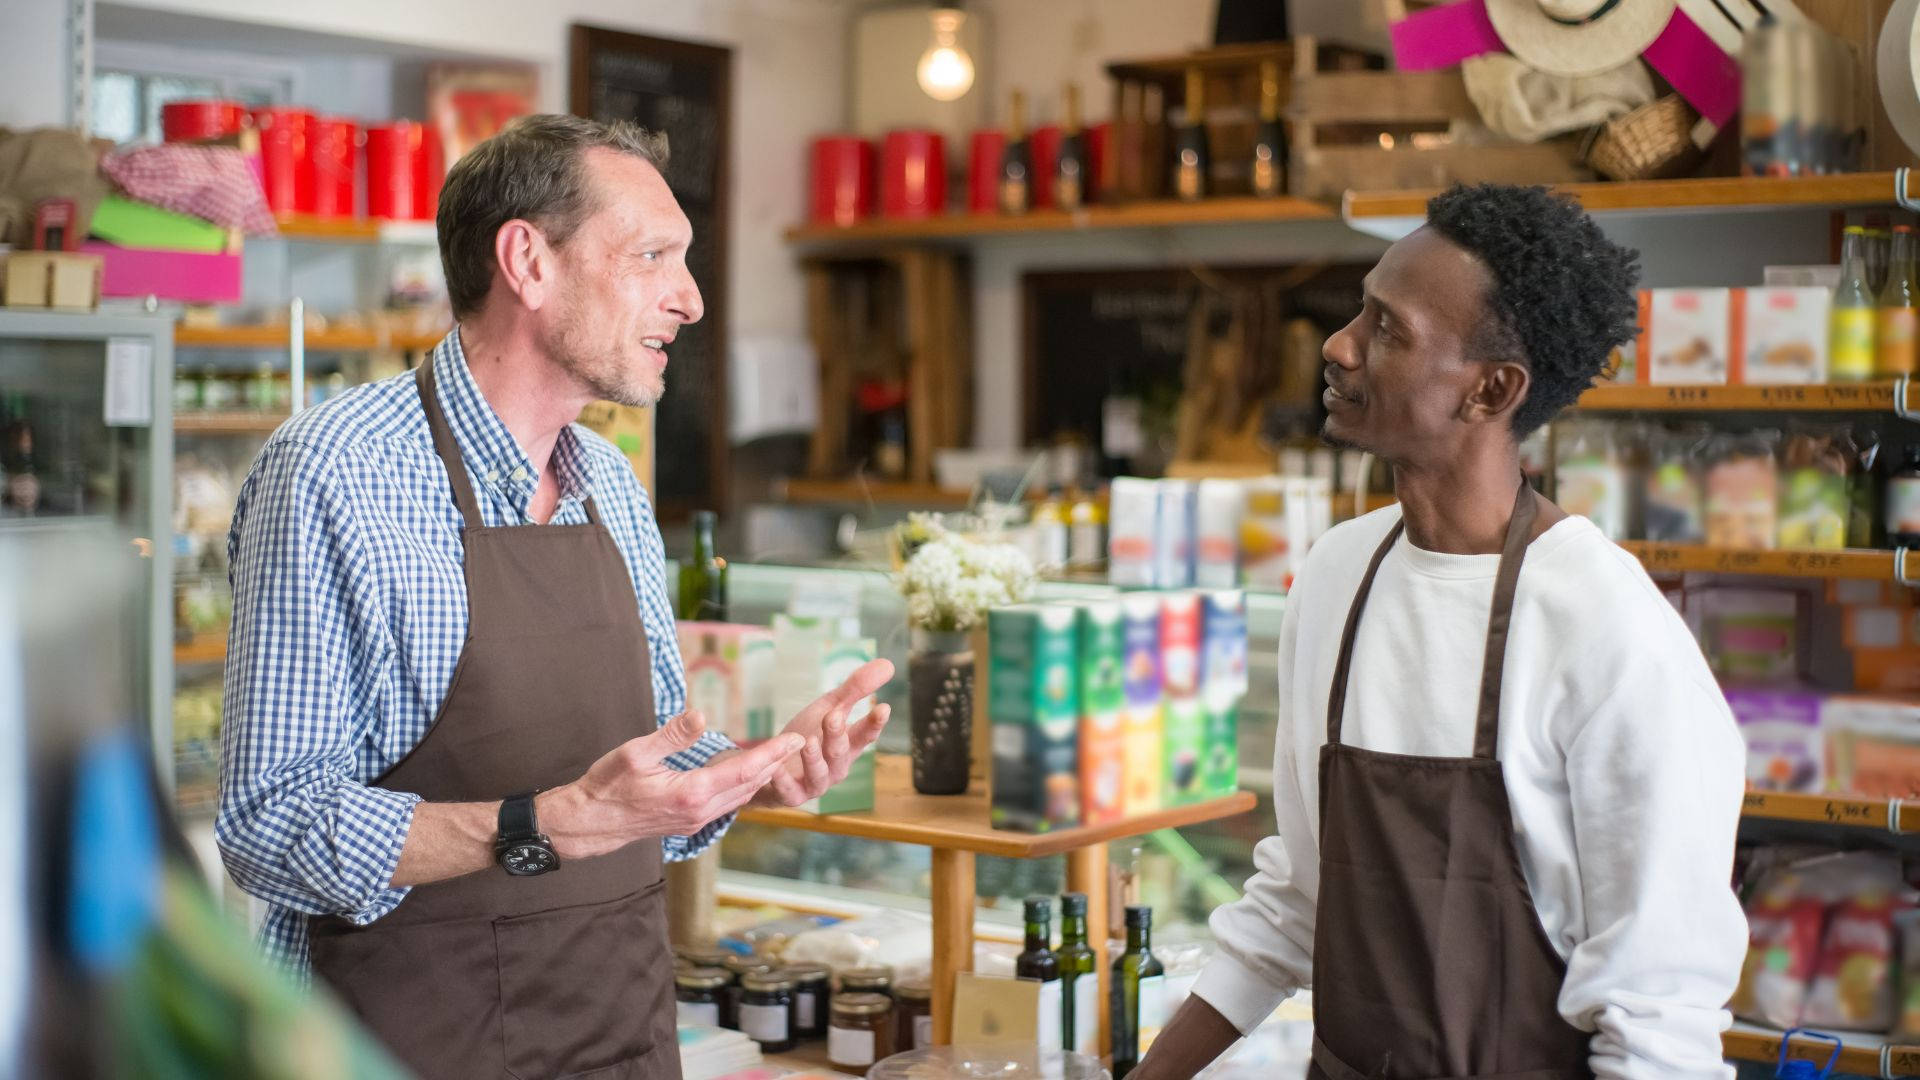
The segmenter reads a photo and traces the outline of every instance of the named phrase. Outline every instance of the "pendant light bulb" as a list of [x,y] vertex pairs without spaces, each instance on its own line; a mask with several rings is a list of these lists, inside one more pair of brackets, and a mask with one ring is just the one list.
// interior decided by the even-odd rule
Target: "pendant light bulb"
[[966,15],[956,8],[943,6],[934,8],[931,13],[932,41],[919,60],[916,71],[918,85],[930,98],[944,102],[958,100],[969,91],[975,79],[974,63],[966,50],[958,44],[957,35]]

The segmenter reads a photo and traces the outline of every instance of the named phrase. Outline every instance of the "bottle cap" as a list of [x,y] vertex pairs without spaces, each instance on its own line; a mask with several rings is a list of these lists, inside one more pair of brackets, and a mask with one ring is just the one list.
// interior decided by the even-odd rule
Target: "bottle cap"
[[1085,916],[1087,911],[1087,898],[1085,894],[1077,893],[1071,893],[1061,896],[1061,911],[1064,916]]
[[1125,908],[1125,925],[1129,928],[1150,928],[1152,923],[1152,911],[1151,907],[1140,905],[1130,905]]
[[1051,917],[1051,899],[1046,897],[1034,897],[1024,900],[1025,919],[1029,922],[1044,921]]

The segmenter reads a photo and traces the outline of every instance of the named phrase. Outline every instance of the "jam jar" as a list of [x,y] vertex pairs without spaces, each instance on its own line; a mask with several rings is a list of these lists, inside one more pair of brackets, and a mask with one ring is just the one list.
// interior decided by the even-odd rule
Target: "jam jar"
[[737,958],[739,954],[726,949],[713,946],[692,946],[675,949],[676,960],[683,960],[691,966],[700,967],[723,968],[728,960]]
[[822,965],[802,964],[790,966],[784,970],[795,982],[793,994],[793,1031],[797,1040],[818,1040],[827,1037],[830,1017],[830,970]]
[[877,993],[892,999],[893,969],[885,964],[844,969],[839,974],[839,992],[844,993]]
[[775,966],[764,960],[754,957],[730,956],[723,965],[732,977],[725,992],[722,1011],[722,1027],[739,1030],[738,1013],[742,991],[741,980],[746,974],[771,972]]
[[744,974],[741,979],[741,995],[739,1011],[740,1031],[758,1042],[763,1052],[776,1053],[792,1050],[796,1044],[792,1022],[794,980],[784,971],[756,971]]
[[703,967],[688,967],[676,971],[677,1024],[685,1026],[721,1027],[727,987],[732,980],[732,975],[723,968]]
[[932,1016],[930,979],[923,977],[902,979],[894,988],[896,1003],[896,1051],[913,1050],[932,1045]]
[[879,993],[846,992],[844,988],[832,1000],[828,1046],[830,1063],[835,1069],[862,1075],[875,1063],[895,1053],[895,1022],[892,999]]

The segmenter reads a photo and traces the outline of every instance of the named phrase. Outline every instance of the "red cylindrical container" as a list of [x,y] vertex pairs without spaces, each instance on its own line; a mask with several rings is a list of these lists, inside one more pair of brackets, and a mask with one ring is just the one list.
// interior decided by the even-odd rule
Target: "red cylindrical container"
[[894,131],[887,134],[883,143],[880,180],[882,213],[884,217],[915,219],[944,214],[946,199],[946,170],[943,137],[937,132],[915,129]]
[[1054,178],[1062,129],[1054,125],[1033,128],[1029,136],[1029,153],[1032,171],[1029,187],[1033,207],[1038,208],[1051,208],[1055,205]]
[[873,144],[856,136],[824,136],[815,139],[811,146],[810,218],[814,223],[847,226],[872,215],[874,203]]
[[365,145],[367,212],[370,217],[400,220],[410,219],[414,215],[415,203],[414,189],[419,157],[424,153],[424,127],[417,122],[397,121],[386,125],[372,126],[367,129]]
[[252,118],[260,138],[264,188],[270,209],[277,214],[313,211],[313,161],[310,149],[311,132],[314,118],[310,111],[289,107],[265,107],[252,110]]
[[359,132],[357,122],[339,117],[320,117],[315,120],[309,145],[313,164],[313,187],[312,212],[320,217],[335,218],[353,217],[355,212],[355,185],[357,169]]
[[219,138],[239,132],[246,123],[246,110],[240,102],[217,99],[194,99],[169,102],[162,106],[161,113],[164,142],[177,142]]
[[979,130],[972,134],[968,171],[968,208],[970,212],[981,214],[997,213],[999,209],[999,175],[1005,148],[1005,134],[997,130]]
[[1084,128],[1083,135],[1088,161],[1088,173],[1085,188],[1085,201],[1090,202],[1098,201],[1102,193],[1110,188],[1112,181],[1108,151],[1111,135],[1111,123],[1104,122]]
[[413,211],[412,216],[418,220],[435,220],[437,213],[437,206],[446,171],[443,150],[438,131],[430,126],[423,126],[422,151],[416,158]]

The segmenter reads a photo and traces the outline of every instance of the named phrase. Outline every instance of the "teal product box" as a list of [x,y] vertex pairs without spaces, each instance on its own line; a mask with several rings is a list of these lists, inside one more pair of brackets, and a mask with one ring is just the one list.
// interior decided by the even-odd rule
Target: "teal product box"
[[1073,606],[1028,604],[993,610],[988,615],[989,692],[988,711],[993,769],[990,819],[994,827],[1043,833],[1081,824],[1081,801],[1078,776],[1079,678],[1079,613]]

